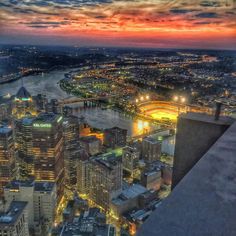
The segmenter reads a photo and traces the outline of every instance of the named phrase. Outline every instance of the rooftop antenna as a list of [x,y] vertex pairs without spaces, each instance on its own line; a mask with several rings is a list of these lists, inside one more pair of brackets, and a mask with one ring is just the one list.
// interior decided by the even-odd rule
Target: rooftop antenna
[[215,121],[218,121],[220,117],[222,104],[220,101],[217,101],[216,104],[215,119]]

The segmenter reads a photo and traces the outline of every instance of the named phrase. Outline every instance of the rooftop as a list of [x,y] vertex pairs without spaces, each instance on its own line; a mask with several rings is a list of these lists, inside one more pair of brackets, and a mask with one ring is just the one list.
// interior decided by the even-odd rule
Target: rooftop
[[66,236],[78,235],[83,236],[108,236],[106,235],[114,236],[115,234],[114,227],[112,227],[112,225],[105,224],[105,220],[106,218],[105,214],[101,213],[99,209],[97,208],[89,208],[89,210],[87,211],[82,212],[80,216],[75,218],[74,219],[73,223],[70,223],[64,226],[62,230],[61,235]]
[[21,99],[23,99],[26,98],[24,99],[31,98],[31,94],[28,92],[24,86],[22,86],[18,91],[16,95],[16,98]]
[[105,131],[109,131],[113,132],[114,131],[118,131],[127,132],[127,130],[125,129],[123,129],[119,127],[116,126],[114,127],[103,130]]
[[53,190],[55,183],[53,182],[41,182],[30,180],[23,181],[15,180],[10,182],[6,185],[5,189],[14,190],[18,190],[23,187],[34,187],[34,191],[36,191],[51,192]]
[[34,123],[40,122],[41,123],[51,123],[55,121],[62,120],[62,118],[61,120],[62,116],[52,113],[41,113],[38,117],[34,119]]
[[94,135],[90,136],[85,136],[80,138],[80,141],[82,142],[91,143],[89,142],[101,141]]
[[[162,203],[143,225],[136,235],[141,236],[150,235],[148,236],[163,235],[167,236],[172,235],[178,236],[189,235],[193,236],[202,235],[206,236],[211,235],[218,236],[223,235],[232,236],[236,234],[235,214],[236,204],[236,123],[234,123],[217,141],[189,172],[174,189],[170,195]],[[207,119],[203,117],[204,121],[208,123]],[[194,117],[192,114],[188,117]]]
[[34,186],[34,190],[37,191],[47,192],[51,192],[53,189],[55,185],[55,183],[53,182],[35,182]]
[[122,191],[122,193],[116,198],[112,200],[113,203],[117,205],[121,205],[122,204],[126,201],[130,199],[131,199],[135,198],[144,193],[148,191],[146,188],[141,185],[137,184],[133,184],[133,185]]
[[6,126],[0,126],[0,134],[6,134],[12,131],[12,129],[10,127]]
[[34,120],[34,118],[30,118],[26,117],[22,119],[22,123],[25,125],[32,125],[32,124]]
[[161,144],[162,142],[162,140],[159,140],[154,138],[150,136],[149,136],[145,138],[143,138],[143,142],[144,141],[154,144],[159,144],[157,143]]
[[203,113],[197,113],[189,112],[187,113],[182,113],[180,116],[180,118],[188,119],[190,120],[194,120],[207,123],[217,124],[221,125],[223,124],[228,125],[232,125],[234,122],[236,120],[230,117],[225,116],[221,116],[220,115],[219,120],[215,120],[214,116],[205,114]]
[[93,162],[94,162],[99,165],[103,165],[102,166],[111,170],[113,170],[116,165],[117,167],[117,164],[121,162],[121,159],[118,155],[118,157],[113,153],[109,153],[105,154],[104,156],[104,154],[96,156],[93,158]]
[[27,202],[19,201],[12,201],[8,210],[4,213],[0,214],[0,228],[5,226],[14,225],[18,218],[22,213],[22,212],[25,208],[27,206]]

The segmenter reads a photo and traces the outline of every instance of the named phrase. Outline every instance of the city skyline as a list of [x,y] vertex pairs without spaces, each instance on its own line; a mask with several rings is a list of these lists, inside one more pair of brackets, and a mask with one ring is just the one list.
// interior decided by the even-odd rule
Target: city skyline
[[235,40],[236,34],[235,13],[236,1],[232,0],[204,1],[186,1],[182,0],[178,1],[148,0],[149,1],[137,0],[132,1],[116,0],[98,0],[94,1],[88,0],[79,1],[71,0],[53,0],[47,1],[39,0],[35,1],[27,0],[3,0],[0,4],[0,11],[1,15],[0,22],[1,36],[0,43],[48,45],[103,46],[134,47],[167,48],[192,48],[215,49],[236,49]]

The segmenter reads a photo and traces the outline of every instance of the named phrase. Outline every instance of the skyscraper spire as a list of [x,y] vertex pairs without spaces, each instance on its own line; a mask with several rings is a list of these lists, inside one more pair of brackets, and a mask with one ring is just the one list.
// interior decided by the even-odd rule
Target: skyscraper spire
[[21,77],[21,86],[22,88],[24,84],[23,80],[23,77]]

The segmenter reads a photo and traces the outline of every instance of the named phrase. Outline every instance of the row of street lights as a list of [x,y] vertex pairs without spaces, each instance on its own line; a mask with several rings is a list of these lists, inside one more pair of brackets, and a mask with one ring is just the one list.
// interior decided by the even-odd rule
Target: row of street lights
[[182,104],[186,103],[186,98],[182,96],[174,96],[173,99],[175,102],[184,103]]
[[136,98],[136,101],[135,99],[136,103],[146,101],[150,99],[150,96],[148,95],[144,96],[139,97],[141,98]]

